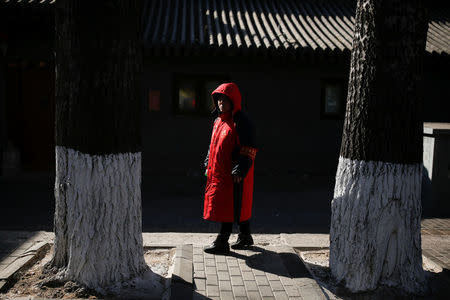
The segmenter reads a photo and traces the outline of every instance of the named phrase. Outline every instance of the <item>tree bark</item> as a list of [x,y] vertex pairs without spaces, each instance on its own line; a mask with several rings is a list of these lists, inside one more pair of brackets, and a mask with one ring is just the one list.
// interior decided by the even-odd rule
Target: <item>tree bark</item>
[[422,93],[420,85],[428,22],[421,0],[358,0],[350,70],[349,86],[343,136],[335,186],[330,233],[330,267],[333,275],[354,292],[374,289],[381,284],[399,287],[408,292],[418,292],[423,290],[425,282],[422,266],[420,227],[421,209],[422,135],[423,127],[421,115]]
[[6,61],[1,48],[0,51],[0,176],[3,175],[3,153],[5,152],[8,139],[7,135],[6,120],[6,69],[5,64],[6,66]]
[[49,266],[58,271],[59,278],[76,281],[101,292],[118,283],[141,275],[148,269],[143,256],[141,197],[140,88],[142,57],[140,28],[141,2],[133,0],[97,1],[57,0],[56,5],[56,145],[55,216],[54,220],[55,240],[54,254]]

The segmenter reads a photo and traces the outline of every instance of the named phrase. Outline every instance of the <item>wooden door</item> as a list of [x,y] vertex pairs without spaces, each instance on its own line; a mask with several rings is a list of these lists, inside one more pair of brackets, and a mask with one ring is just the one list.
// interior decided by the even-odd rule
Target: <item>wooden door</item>
[[55,114],[54,85],[54,67],[35,67],[23,71],[22,89],[23,117],[23,166],[25,171],[53,171],[55,166],[54,141]]

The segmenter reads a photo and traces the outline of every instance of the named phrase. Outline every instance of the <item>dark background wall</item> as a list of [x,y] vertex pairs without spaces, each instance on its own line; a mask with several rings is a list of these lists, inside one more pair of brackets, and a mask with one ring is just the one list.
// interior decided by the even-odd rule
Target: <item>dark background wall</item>
[[172,63],[167,61],[156,62],[152,61],[146,64],[144,79],[145,94],[151,89],[160,90],[161,111],[157,112],[149,112],[147,106],[147,98],[144,96],[143,121],[143,139],[144,157],[143,170],[145,174],[162,173],[190,174],[198,172],[208,148],[213,118],[206,116],[198,116],[178,115],[173,112],[175,81],[179,74],[190,75],[221,75],[230,79],[238,85],[241,91],[244,107],[255,123],[259,150],[256,161],[256,174],[290,174],[294,173],[333,174],[337,164],[343,120],[337,119],[321,119],[321,86],[324,79],[347,79],[347,66],[341,64],[333,65],[292,65],[266,62],[262,63],[220,63],[220,59],[201,63],[181,62]]
[[[193,60],[189,58],[180,58],[148,60],[145,65],[145,73],[143,77],[144,98],[143,111],[143,174],[176,174],[193,175],[197,174],[208,148],[213,118],[206,116],[177,115],[173,111],[176,79],[182,74],[184,78],[200,75],[221,75],[238,84],[241,91],[244,106],[256,125],[258,146],[260,150],[257,155],[255,172],[261,175],[314,174],[319,175],[334,175],[337,166],[342,130],[343,119],[324,119],[321,114],[322,86],[327,80],[336,79],[347,82],[349,63],[345,61],[332,62],[322,61],[317,62],[293,63],[263,61],[259,62],[240,60],[224,59],[218,57]],[[448,77],[440,65],[429,63],[425,69],[423,113],[425,122],[450,122],[450,111]],[[161,111],[157,112],[148,112],[147,95],[149,89],[160,90]]]
[[448,71],[450,66],[450,55],[441,55],[443,57],[431,59],[425,61],[423,86],[424,88],[424,97],[423,108],[424,122],[450,122],[450,75]]

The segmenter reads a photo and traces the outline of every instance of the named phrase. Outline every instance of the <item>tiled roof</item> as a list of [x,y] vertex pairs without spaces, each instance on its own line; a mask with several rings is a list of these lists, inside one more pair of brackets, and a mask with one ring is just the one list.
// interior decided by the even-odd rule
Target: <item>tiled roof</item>
[[[350,0],[144,0],[143,25],[145,46],[149,49],[157,52],[166,51],[182,54],[200,51],[205,52],[234,54],[239,53],[245,54],[260,53],[289,54],[296,55],[306,52],[350,52],[352,43],[354,24],[354,17],[356,1]],[[427,53],[450,54],[450,12],[446,7],[431,7],[426,47]],[[25,5],[54,4],[55,0],[0,0],[0,4]]]
[[[297,54],[310,51],[343,52],[351,52],[354,25],[355,1],[347,0],[188,0],[151,0],[145,1],[144,20],[144,40],[147,47],[158,52],[163,51],[172,51],[185,54],[198,51],[233,53],[258,53]],[[450,54],[450,24],[447,11],[441,11],[439,15],[431,13],[426,48],[428,53]]]
[[0,3],[15,4],[52,4],[57,0],[0,0]]

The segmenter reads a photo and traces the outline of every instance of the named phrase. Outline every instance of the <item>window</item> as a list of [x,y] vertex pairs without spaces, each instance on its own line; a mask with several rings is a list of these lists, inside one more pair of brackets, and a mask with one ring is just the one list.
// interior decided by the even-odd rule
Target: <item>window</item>
[[229,82],[228,78],[217,76],[208,76],[180,76],[176,79],[175,90],[175,99],[174,103],[175,107],[174,112],[179,115],[209,115],[214,109],[214,104],[211,98],[212,91],[224,82]]
[[322,89],[321,112],[321,117],[325,119],[343,119],[345,114],[345,106],[346,98],[347,86],[344,80],[326,80],[322,82]]
[[193,81],[181,81],[178,90],[178,109],[183,112],[193,112],[196,110],[197,102],[197,96],[195,82]]

